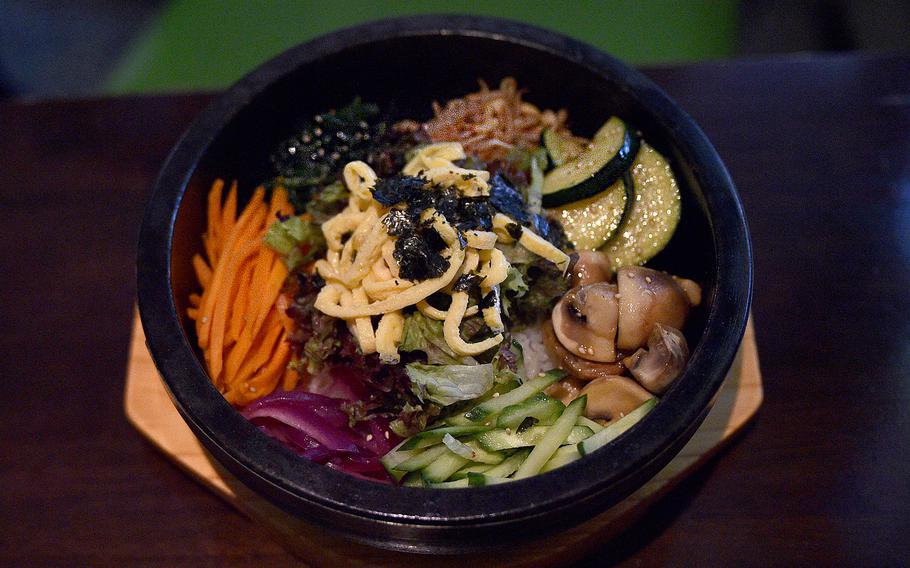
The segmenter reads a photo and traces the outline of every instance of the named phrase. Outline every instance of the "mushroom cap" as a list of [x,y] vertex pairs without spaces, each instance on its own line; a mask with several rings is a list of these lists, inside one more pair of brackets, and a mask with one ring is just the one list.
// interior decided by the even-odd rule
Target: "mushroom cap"
[[599,282],[608,282],[612,275],[611,263],[607,255],[599,251],[580,251],[576,253],[577,257],[571,269],[571,285],[574,287],[583,286]]
[[547,320],[542,327],[542,337],[544,345],[553,361],[575,378],[588,381],[607,376],[620,374],[625,370],[620,362],[604,363],[596,362],[584,359],[568,351],[560,342],[556,336],[551,322]]
[[678,329],[682,329],[690,308],[689,298],[684,290],[669,274],[644,267],[632,266],[621,268],[617,274],[617,284],[619,295],[618,331],[616,345],[621,350],[631,351],[645,344],[655,324],[660,323]]
[[545,389],[546,394],[562,402],[567,405],[580,395],[581,391],[587,383],[574,377],[569,377],[556,382]]
[[616,338],[618,319],[618,303],[616,297],[617,286],[603,282],[571,289],[554,307],[551,320],[557,338],[568,351],[582,358],[599,362],[611,362],[616,360]]
[[609,423],[619,419],[635,409],[654,396],[633,380],[627,377],[615,375],[599,378],[588,383],[577,396],[587,395],[587,403],[585,413],[586,417]]
[[689,352],[687,342],[683,334],[677,329],[658,323],[654,326],[648,340],[648,350],[640,349],[622,361],[633,376],[641,385],[654,394],[662,394],[682,372],[689,358]]
[[701,304],[702,298],[702,291],[700,285],[694,281],[689,279],[673,276],[673,280],[679,285],[686,295],[689,301],[690,307],[695,307]]

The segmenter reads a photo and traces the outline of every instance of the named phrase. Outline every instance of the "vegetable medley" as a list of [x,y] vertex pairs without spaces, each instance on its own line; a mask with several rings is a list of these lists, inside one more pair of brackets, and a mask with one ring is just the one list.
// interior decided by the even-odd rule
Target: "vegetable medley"
[[208,197],[204,252],[193,259],[201,291],[190,296],[189,316],[214,386],[261,430],[304,458],[372,481],[444,488],[501,483],[543,473],[576,460],[610,442],[642,419],[682,372],[690,354],[683,330],[690,310],[702,301],[698,283],[642,266],[669,243],[681,214],[679,191],[669,163],[620,118],[612,117],[588,139],[569,131],[567,111],[541,110],[526,101],[514,80],[508,77],[494,90],[481,83],[480,91],[433,106],[430,120],[392,120],[376,105],[358,100],[316,116],[272,153],[274,176],[241,207],[239,188],[216,181]]

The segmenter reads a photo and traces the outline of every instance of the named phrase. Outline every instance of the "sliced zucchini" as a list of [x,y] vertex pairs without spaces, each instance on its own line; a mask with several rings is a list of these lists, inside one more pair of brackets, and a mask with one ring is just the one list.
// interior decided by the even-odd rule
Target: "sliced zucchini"
[[426,483],[438,483],[448,480],[450,476],[467,464],[469,460],[458,455],[446,449],[446,452],[441,455],[434,461],[421,470],[421,476]]
[[641,142],[639,136],[620,119],[613,116],[598,132],[592,145],[572,160],[550,171],[544,178],[542,203],[545,208],[553,208],[593,197],[613,185],[631,165],[639,149]]
[[617,232],[634,201],[634,187],[631,176],[626,172],[606,190],[593,197],[569,204],[552,212],[561,223],[568,239],[580,250],[597,250],[610,240]]
[[566,440],[570,434],[579,416],[583,414],[587,400],[587,396],[583,395],[571,402],[557,421],[548,430],[516,472],[514,478],[519,479],[536,475],[545,464]]
[[585,145],[575,138],[570,135],[562,134],[552,129],[545,129],[541,136],[541,141],[547,152],[554,167],[562,165],[580,155],[585,149]]
[[559,369],[554,369],[528,380],[518,387],[497,397],[491,398],[465,413],[465,417],[472,422],[479,422],[501,411],[508,406],[519,403],[539,392],[566,376],[565,372]]
[[632,411],[615,422],[608,425],[602,430],[596,434],[577,444],[577,450],[580,455],[586,455],[596,450],[617,438],[623,433],[640,421],[657,403],[657,397],[648,400]]
[[[480,435],[477,440],[481,447],[492,452],[517,448],[533,446],[541,441],[551,427],[545,426],[535,426],[520,432],[502,429],[491,430]],[[591,436],[594,432],[586,426],[574,426],[564,443],[575,444]]]
[[565,408],[564,404],[542,392],[539,392],[520,403],[506,407],[500,414],[496,424],[498,428],[507,428],[516,429],[528,417],[536,419],[538,423],[544,425],[551,424],[555,421]]
[[641,147],[631,169],[631,175],[634,185],[634,199],[618,230],[602,249],[610,259],[614,270],[624,266],[644,264],[662,250],[670,240],[679,222],[681,210],[681,200],[679,188],[670,166],[666,159],[646,143],[642,143]]

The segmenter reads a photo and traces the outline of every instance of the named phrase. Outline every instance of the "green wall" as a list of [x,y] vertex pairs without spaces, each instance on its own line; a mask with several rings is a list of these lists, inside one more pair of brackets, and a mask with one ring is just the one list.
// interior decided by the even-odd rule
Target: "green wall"
[[226,1],[176,0],[165,6],[161,14],[127,52],[117,68],[102,87],[107,94],[218,89],[225,87],[270,57],[291,46],[330,31],[377,18],[426,13],[465,13],[510,18],[553,29],[589,43],[633,64],[695,60],[728,56],[733,54],[737,4],[732,0],[676,2],[654,0],[502,1],[483,0],[446,2],[437,0],[387,1]]

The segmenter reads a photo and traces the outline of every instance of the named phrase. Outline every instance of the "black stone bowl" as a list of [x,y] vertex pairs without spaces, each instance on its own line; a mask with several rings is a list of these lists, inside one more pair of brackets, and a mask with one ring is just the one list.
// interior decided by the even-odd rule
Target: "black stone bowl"
[[[751,300],[751,248],[744,214],[730,176],[709,141],[689,116],[639,72],[582,43],[539,28],[496,19],[434,16],[381,21],[333,33],[289,50],[252,72],[215,100],[190,127],[163,166],[142,225],[138,261],[139,304],[149,349],[179,412],[210,453],[240,480],[282,509],[353,540],[388,549],[427,553],[467,553],[524,541],[580,523],[629,495],[672,459],[699,426],[711,406],[742,339]],[[269,178],[268,154],[311,115],[349,102],[357,95],[402,117],[429,118],[432,100],[442,101],[476,90],[479,77],[494,86],[505,76],[514,76],[530,101],[541,107],[569,109],[572,130],[588,136],[612,114],[624,118],[644,133],[645,139],[670,159],[683,191],[683,219],[670,246],[649,265],[698,280],[704,287],[704,301],[685,329],[693,349],[690,365],[647,418],[607,447],[554,472],[504,485],[455,490],[394,487],[365,481],[301,459],[259,431],[228,404],[208,379],[186,317],[187,295],[196,288],[190,257],[201,250],[206,194],[214,178],[237,179],[247,198],[254,186]]]

